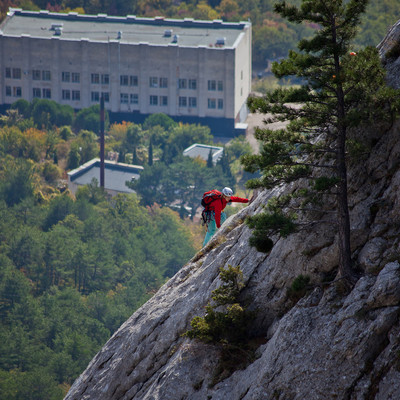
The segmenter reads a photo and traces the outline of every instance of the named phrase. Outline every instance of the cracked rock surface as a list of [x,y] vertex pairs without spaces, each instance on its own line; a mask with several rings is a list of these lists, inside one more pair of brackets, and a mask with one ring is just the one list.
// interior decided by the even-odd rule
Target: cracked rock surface
[[[369,157],[349,167],[349,199],[351,218],[353,259],[361,272],[360,278],[351,291],[344,291],[339,282],[328,285],[322,284],[324,277],[336,272],[338,256],[336,231],[331,227],[316,225],[311,229],[293,234],[285,239],[278,239],[269,254],[259,253],[247,243],[251,234],[244,222],[246,216],[261,212],[268,199],[280,192],[292,190],[290,186],[259,193],[251,204],[227,220],[214,238],[145,304],[131,316],[109,340],[71,387],[65,400],[305,400],[345,399],[350,400],[374,399],[379,400],[400,399],[400,125],[399,121],[392,126],[373,127],[364,133],[366,144],[371,146]],[[243,296],[252,300],[249,307],[258,311],[250,335],[260,340],[255,359],[249,365],[214,384],[219,355],[219,348],[182,337],[194,316],[202,315],[214,289],[219,286],[219,267],[241,265],[246,285]],[[296,303],[288,295],[288,288],[299,274],[310,275],[312,289]],[[389,46],[382,43],[381,51]],[[400,23],[396,31],[400,36]]]

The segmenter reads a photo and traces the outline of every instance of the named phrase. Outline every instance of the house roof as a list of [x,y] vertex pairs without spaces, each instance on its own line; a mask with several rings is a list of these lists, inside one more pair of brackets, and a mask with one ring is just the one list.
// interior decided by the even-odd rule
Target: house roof
[[193,158],[199,157],[207,161],[209,156],[209,155],[211,149],[213,162],[214,164],[222,157],[223,153],[223,147],[213,146],[202,144],[198,144],[196,143],[194,144],[183,151],[183,155],[186,156]]
[[251,25],[251,22],[226,23],[221,20],[207,21],[196,20],[189,18],[183,20],[167,19],[163,17],[147,18],[141,18],[134,16],[118,17],[105,14],[92,15],[80,14],[75,12],[65,13],[52,13],[46,10],[37,12],[11,8],[6,19],[1,26],[2,34],[6,36],[14,36],[29,35],[36,38],[47,38],[58,37],[59,39],[78,40],[84,39],[97,42],[117,41],[121,43],[135,44],[144,43],[152,45],[174,45],[193,47],[201,46],[230,48],[235,47],[241,32]]
[[[105,168],[104,179],[105,189],[123,193],[133,193],[134,191],[126,186],[126,181],[130,181],[133,179],[139,179],[143,167],[139,166],[113,162],[105,160]],[[91,183],[94,178],[100,183],[100,159],[96,158],[69,172],[68,173],[69,181],[79,185],[83,185]]]

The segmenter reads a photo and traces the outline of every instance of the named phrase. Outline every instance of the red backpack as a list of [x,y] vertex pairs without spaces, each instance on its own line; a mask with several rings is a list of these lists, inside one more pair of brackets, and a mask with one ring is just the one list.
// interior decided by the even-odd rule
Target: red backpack
[[218,199],[220,199],[222,194],[217,190],[212,190],[204,193],[201,201],[201,205],[208,211],[212,202]]

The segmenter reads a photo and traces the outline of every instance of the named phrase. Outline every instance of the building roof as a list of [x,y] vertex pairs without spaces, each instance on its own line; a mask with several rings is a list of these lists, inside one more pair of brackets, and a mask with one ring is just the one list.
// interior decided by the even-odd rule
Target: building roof
[[[113,162],[105,160],[105,165],[104,182],[106,190],[114,191],[124,193],[133,193],[134,191],[126,186],[125,182],[134,179],[138,179],[143,168],[142,166],[131,165],[127,164]],[[90,184],[94,178],[100,183],[100,158],[96,158],[69,172],[68,173],[69,181],[79,185],[83,185]]]
[[183,151],[183,155],[186,156],[193,158],[199,157],[207,161],[209,156],[210,151],[211,149],[213,162],[215,165],[217,161],[222,157],[223,153],[223,147],[213,146],[202,144],[198,144],[196,143],[194,144]]
[[226,23],[221,20],[205,21],[191,19],[178,20],[161,17],[149,18],[140,18],[135,16],[117,17],[104,14],[88,15],[71,12],[67,14],[63,13],[52,13],[46,10],[37,12],[18,9],[10,9],[7,17],[1,26],[0,35],[13,36],[29,35],[36,38],[48,38],[57,37],[61,39],[74,40],[84,39],[96,42],[119,41],[120,43],[133,44],[146,43],[152,45],[176,45],[190,47],[204,46],[209,47],[224,48],[235,47],[241,32],[250,26],[251,22]]

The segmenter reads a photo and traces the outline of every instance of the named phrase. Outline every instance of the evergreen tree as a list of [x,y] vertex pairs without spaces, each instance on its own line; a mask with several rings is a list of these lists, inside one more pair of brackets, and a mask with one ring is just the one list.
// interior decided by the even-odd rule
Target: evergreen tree
[[148,152],[148,165],[151,166],[153,165],[153,147],[152,138],[150,138]]
[[[335,224],[339,235],[339,275],[352,282],[354,275],[351,258],[347,176],[350,144],[361,145],[351,128],[385,118],[400,105],[394,104],[396,96],[395,91],[386,87],[384,73],[376,49],[367,48],[357,53],[351,51],[351,45],[362,15],[369,0],[303,0],[300,7],[289,5],[283,0],[276,4],[275,11],[293,23],[312,22],[320,27],[310,39],[303,39],[298,43],[299,52],[290,51],[288,58],[273,65],[273,72],[277,77],[296,76],[302,79],[303,85],[297,89],[279,89],[262,98],[249,99],[249,109],[275,115],[268,122],[290,120],[285,129],[274,131],[258,128],[255,136],[264,143],[260,155],[245,155],[242,161],[249,172],[262,171],[262,177],[248,181],[248,187],[272,187],[283,182],[290,182],[307,177],[308,188],[295,191],[294,196],[308,194],[308,207],[319,198],[322,205],[334,194],[336,210]],[[293,216],[281,201],[270,206],[270,215],[259,215],[250,220],[250,225],[256,228],[255,236],[263,232],[278,233],[283,236],[289,234]],[[302,203],[298,208],[305,210],[305,203]],[[290,102],[303,103],[294,107]],[[285,197],[286,205],[291,198]]]

